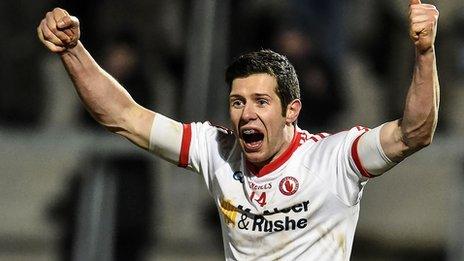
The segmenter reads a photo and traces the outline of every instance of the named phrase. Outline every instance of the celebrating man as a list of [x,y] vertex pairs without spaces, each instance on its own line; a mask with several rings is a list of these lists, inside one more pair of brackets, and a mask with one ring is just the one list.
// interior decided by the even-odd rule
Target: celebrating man
[[433,5],[423,4],[418,0],[410,0],[410,37],[416,49],[415,65],[402,118],[371,129],[360,126],[332,135],[326,133],[312,134],[299,128],[296,123],[301,107],[299,84],[294,68],[285,57],[270,50],[263,50],[245,54],[233,61],[226,71],[226,81],[229,87],[229,111],[233,131],[204,123],[183,124],[142,107],[135,102],[122,86],[102,69],[93,59],[79,40],[79,20],[58,7],[47,13],[38,28],[38,35],[43,44],[51,51],[59,55],[83,103],[96,120],[111,131],[173,163],[201,174],[220,214],[226,260],[271,260],[278,259],[301,260],[348,260],[350,256],[363,188],[369,179],[380,175],[408,156],[431,143],[436,125],[439,101],[439,89],[434,44],[437,26],[438,12]]

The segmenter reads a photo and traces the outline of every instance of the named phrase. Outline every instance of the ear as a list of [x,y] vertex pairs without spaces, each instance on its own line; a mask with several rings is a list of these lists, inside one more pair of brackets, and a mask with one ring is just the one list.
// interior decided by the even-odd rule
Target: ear
[[290,125],[296,121],[299,115],[302,105],[301,101],[299,99],[295,99],[287,105],[286,118],[286,124],[289,125]]

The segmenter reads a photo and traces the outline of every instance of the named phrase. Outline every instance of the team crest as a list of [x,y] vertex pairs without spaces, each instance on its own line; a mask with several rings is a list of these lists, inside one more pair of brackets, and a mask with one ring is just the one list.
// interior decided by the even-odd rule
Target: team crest
[[295,194],[299,187],[299,184],[297,179],[291,176],[289,176],[282,179],[279,184],[279,189],[281,193],[287,196],[289,196]]

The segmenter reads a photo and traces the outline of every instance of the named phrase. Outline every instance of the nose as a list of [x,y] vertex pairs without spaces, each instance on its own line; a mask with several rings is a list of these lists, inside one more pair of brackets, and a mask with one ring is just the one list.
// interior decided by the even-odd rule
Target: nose
[[244,106],[241,117],[242,121],[248,122],[249,121],[257,119],[257,116],[256,109],[253,105],[253,104],[248,103]]

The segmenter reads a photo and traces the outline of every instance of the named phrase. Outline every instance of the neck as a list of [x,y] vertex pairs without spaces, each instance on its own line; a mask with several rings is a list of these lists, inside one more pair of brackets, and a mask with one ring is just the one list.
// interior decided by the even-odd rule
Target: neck
[[291,124],[292,125],[287,125],[284,127],[283,134],[283,141],[278,151],[266,161],[261,162],[251,163],[258,169],[260,169],[264,166],[272,162],[281,156],[290,146],[294,137],[296,130],[296,129],[295,125]]
[[292,132],[284,132],[283,142],[279,148],[278,152],[276,154],[266,161],[258,164],[247,161],[247,167],[252,173],[258,177],[261,177],[275,170],[289,159],[295,150],[299,147],[300,143],[295,141],[300,139],[301,136],[296,132],[296,127],[294,126],[288,129]]
[[284,140],[282,144],[281,148],[276,154],[274,158],[275,158],[279,157],[282,153],[286,151],[291,144],[295,134],[296,130],[296,126],[292,124],[290,125],[286,125],[284,129]]

